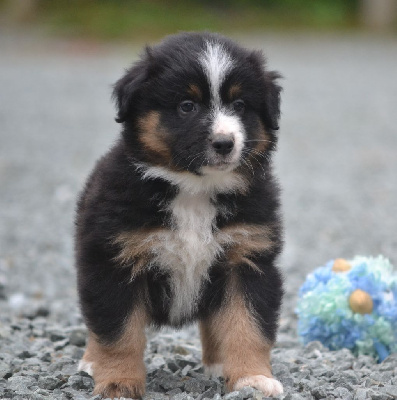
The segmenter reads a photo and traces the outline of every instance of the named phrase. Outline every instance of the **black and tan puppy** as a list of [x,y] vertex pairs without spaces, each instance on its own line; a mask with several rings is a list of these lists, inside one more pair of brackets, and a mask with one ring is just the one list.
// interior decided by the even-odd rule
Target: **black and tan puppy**
[[141,397],[145,390],[145,368],[143,360],[145,345],[145,327],[169,325],[177,328],[197,320],[200,327],[203,350],[203,362],[209,372],[224,375],[229,390],[236,390],[244,386],[253,386],[270,396],[282,393],[282,385],[271,376],[270,351],[275,339],[283,283],[274,262],[282,247],[278,188],[272,175],[271,156],[276,144],[275,132],[278,128],[280,88],[275,81],[280,75],[265,70],[262,54],[244,49],[224,37],[207,33],[185,33],[166,38],[161,44],[147,49],[141,58],[115,85],[114,94],[118,109],[117,121],[122,123],[122,134],[116,145],[98,162],[78,202],[76,242],[78,285],[82,311],[90,332],[87,350],[79,366],[94,376],[96,392],[108,397]]

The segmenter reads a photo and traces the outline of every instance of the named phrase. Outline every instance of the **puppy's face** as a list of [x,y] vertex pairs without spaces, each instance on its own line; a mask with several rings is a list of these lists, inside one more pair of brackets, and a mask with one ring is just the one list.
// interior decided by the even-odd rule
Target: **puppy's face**
[[262,164],[267,159],[266,154],[274,148],[276,141],[274,132],[278,127],[280,87],[274,82],[278,75],[264,70],[262,56],[256,52],[249,52],[227,39],[217,35],[192,33],[172,36],[154,48],[146,49],[145,55],[116,84],[114,94],[118,107],[118,121],[124,123],[123,135],[126,142],[136,158],[140,161],[152,165],[162,166],[177,171],[189,171],[198,175],[209,174],[214,171],[230,171],[240,167],[253,168],[256,162]]

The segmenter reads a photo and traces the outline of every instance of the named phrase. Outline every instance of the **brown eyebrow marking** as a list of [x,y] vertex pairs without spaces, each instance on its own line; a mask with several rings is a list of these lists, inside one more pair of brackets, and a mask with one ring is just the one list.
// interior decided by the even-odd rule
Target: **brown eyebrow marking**
[[228,93],[230,101],[231,100],[233,100],[238,97],[241,93],[241,85],[239,84],[235,84],[230,87]]
[[197,85],[193,84],[191,84],[189,85],[188,94],[189,94],[194,98],[198,100],[202,100],[202,93],[200,89]]

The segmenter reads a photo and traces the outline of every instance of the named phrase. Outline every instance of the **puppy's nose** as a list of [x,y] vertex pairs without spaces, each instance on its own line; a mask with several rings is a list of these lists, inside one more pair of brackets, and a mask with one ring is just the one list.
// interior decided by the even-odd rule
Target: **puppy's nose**
[[232,150],[234,146],[234,141],[232,137],[230,136],[222,135],[222,136],[214,138],[212,142],[212,145],[217,154],[225,155],[229,154]]

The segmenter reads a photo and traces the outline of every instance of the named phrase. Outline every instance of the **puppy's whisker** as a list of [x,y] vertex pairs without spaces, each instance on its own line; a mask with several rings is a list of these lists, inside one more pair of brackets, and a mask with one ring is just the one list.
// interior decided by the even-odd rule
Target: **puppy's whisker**
[[205,151],[204,151],[197,153],[189,163],[187,167],[188,171],[189,169],[191,164],[201,155],[205,153]]
[[264,153],[259,151],[255,149],[248,149],[247,151],[250,153],[252,153],[262,157],[265,157],[265,154]]
[[266,160],[267,160],[267,158],[266,154],[261,153],[257,152],[253,152],[251,153],[254,158],[254,155],[260,157],[262,160],[262,162]]
[[252,176],[254,176],[254,170],[252,166],[253,165],[249,163],[248,160],[247,161],[243,155],[241,158],[242,162],[246,165],[245,166],[251,170]]
[[245,140],[245,142],[266,142],[270,143],[271,142],[270,140],[262,139],[253,139],[249,140]]
[[253,155],[252,156],[253,158],[258,164],[261,168],[263,172],[264,174],[265,172],[265,170],[261,162]]
[[[254,154],[255,154],[252,150],[250,151],[246,149],[242,152],[246,154],[251,157],[253,157],[251,158],[257,162],[257,163],[261,168],[264,174],[265,172],[265,170],[261,162],[256,158]],[[264,156],[263,154],[257,154],[259,155]],[[251,162],[250,164],[252,165]]]

